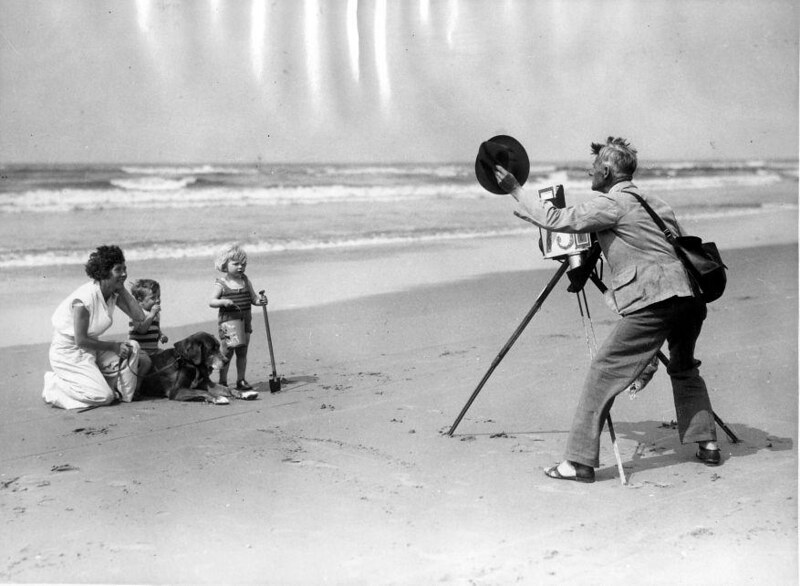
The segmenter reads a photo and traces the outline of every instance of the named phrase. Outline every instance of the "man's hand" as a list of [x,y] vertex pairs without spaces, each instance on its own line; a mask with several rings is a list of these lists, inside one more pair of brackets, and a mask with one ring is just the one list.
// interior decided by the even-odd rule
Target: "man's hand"
[[509,173],[506,169],[499,165],[495,165],[495,177],[499,187],[516,198],[514,192],[522,186],[519,183],[513,175]]
[[514,211],[513,214],[517,217],[523,220],[533,224],[536,225],[534,221],[528,216],[523,214],[518,211]]

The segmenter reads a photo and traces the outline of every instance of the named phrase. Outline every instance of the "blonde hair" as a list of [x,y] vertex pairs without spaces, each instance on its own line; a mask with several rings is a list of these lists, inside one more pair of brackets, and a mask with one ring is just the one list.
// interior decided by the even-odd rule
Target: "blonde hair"
[[232,260],[240,262],[247,260],[247,255],[243,248],[237,243],[231,243],[233,244],[228,244],[222,249],[220,251],[215,261],[215,270],[222,272],[226,272],[228,263]]

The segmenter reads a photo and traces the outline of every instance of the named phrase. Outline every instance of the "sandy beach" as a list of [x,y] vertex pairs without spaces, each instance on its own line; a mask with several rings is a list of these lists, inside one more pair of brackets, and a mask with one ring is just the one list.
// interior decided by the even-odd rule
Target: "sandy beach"
[[[800,3],[787,0],[765,2],[606,2],[434,0],[75,1],[3,0],[0,29],[0,370],[0,585],[533,586],[800,586],[798,511],[800,148],[798,96]],[[620,320],[592,282],[577,297],[539,244],[540,231],[516,211],[496,164],[509,171],[533,198],[553,194],[578,211],[571,229],[601,229],[611,217],[627,232],[629,202],[583,206],[627,178],[660,210],[666,201],[678,221],[677,232],[717,244],[728,267],[727,292],[710,306],[695,349],[717,421],[721,466],[708,466],[697,457],[697,444],[680,444],[671,380],[663,364],[642,392],[615,397],[592,484],[557,480],[543,472],[562,461],[591,358]],[[218,336],[215,260],[235,242],[247,252],[247,278],[269,301],[254,308],[246,377],[229,364],[227,383],[247,379],[257,395],[223,404],[151,398],[74,411],[53,408],[42,400],[57,307],[88,280],[85,263],[100,246],[116,245],[124,252],[129,290],[139,278],[158,280],[165,350],[197,332]],[[117,308],[102,341],[127,341],[131,319]],[[642,277],[658,272],[618,267],[614,281]],[[546,290],[546,299],[525,329],[519,330]],[[616,247],[637,246],[622,233]]]
[[[0,360],[9,378],[1,394],[0,515],[4,529],[0,545],[0,580],[6,583],[519,584],[796,584],[797,577],[797,210],[777,210],[691,223],[687,230],[719,243],[730,269],[727,295],[712,305],[697,350],[716,412],[742,441],[735,444],[719,429],[724,465],[710,469],[694,459],[694,445],[679,445],[669,382],[663,368],[635,400],[620,395],[612,412],[629,485],[621,486],[609,436],[604,434],[596,484],[586,485],[548,480],[541,469],[560,459],[588,359],[584,327],[574,297],[560,283],[489,381],[452,437],[445,434],[485,371],[555,271],[555,265],[541,260],[530,235],[253,257],[248,273],[270,295],[270,321],[279,373],[288,380],[279,394],[268,393],[270,366],[261,316],[257,313],[247,377],[262,391],[259,400],[222,406],[143,401],[79,413],[50,409],[40,399],[51,307],[83,279],[79,265],[47,271],[47,287],[41,287],[42,271],[9,271],[0,298],[3,319],[24,342],[6,336]],[[197,330],[214,331],[214,313],[205,306],[211,274],[207,259],[150,262],[148,272],[165,283],[163,328],[173,342]],[[615,320],[595,290],[587,289],[595,335],[602,340]],[[20,302],[17,291],[33,291]],[[128,263],[132,277],[141,267]]]

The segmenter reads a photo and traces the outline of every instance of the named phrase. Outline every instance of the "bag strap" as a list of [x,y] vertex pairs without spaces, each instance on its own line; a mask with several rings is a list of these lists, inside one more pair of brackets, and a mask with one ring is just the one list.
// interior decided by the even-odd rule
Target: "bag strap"
[[645,209],[664,234],[669,243],[671,244],[678,258],[684,266],[689,276],[689,280],[696,297],[702,297],[702,290],[700,286],[700,275],[687,257],[685,252],[679,245],[672,231],[668,228],[660,217],[641,196],[631,191],[623,190],[623,192],[634,196]]
[[639,195],[633,192],[625,190],[621,191],[635,197],[648,213],[664,234],[667,240],[674,246],[676,245],[674,233],[669,229],[660,217],[644,199]]

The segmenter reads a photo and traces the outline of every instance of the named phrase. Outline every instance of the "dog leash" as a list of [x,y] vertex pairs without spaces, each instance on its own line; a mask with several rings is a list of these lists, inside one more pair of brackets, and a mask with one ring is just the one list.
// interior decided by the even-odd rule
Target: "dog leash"
[[[102,374],[108,376],[115,376],[119,374],[127,367],[138,377],[146,378],[160,373],[182,360],[180,357],[176,357],[173,361],[162,367],[154,371],[150,370],[147,373],[143,374],[135,369],[131,365],[130,354],[126,359],[120,358],[115,369],[108,371],[101,371]],[[128,363],[124,366],[122,365],[123,361]]]
[[[183,360],[181,357],[176,357],[173,361],[162,367],[154,371],[150,371],[146,374],[142,375],[131,367],[130,356],[126,359],[120,358],[115,369],[109,372],[104,371],[100,371],[103,376],[118,376],[126,366],[138,377],[146,378],[153,376],[162,372]],[[95,409],[102,405],[92,405],[78,410],[77,412],[81,413]],[[115,387],[114,391],[115,395],[120,392]],[[124,367],[122,364],[124,359],[127,363]]]

